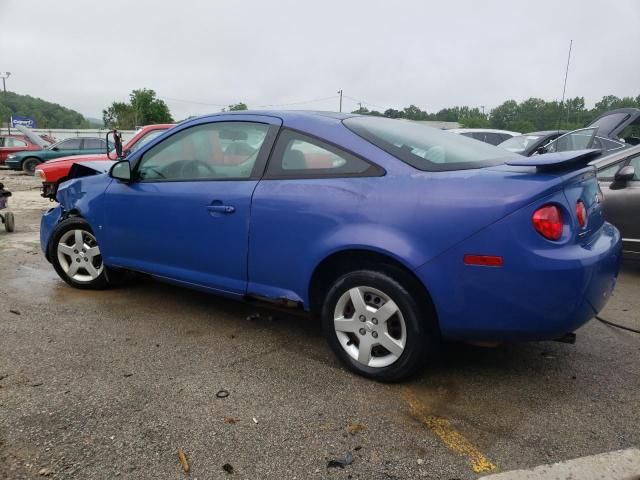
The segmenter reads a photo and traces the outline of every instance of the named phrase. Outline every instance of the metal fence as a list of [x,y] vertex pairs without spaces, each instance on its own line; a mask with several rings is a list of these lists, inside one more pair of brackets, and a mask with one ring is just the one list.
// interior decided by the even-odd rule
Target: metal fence
[[[56,139],[57,140],[62,140],[74,137],[96,137],[105,138],[106,133],[110,130],[104,129],[32,129],[38,135],[47,135]],[[123,141],[127,141],[135,135],[135,130],[118,130],[122,135]],[[10,133],[18,135],[23,135],[16,129],[12,128]],[[9,131],[5,128],[0,128],[0,134],[7,134]]]

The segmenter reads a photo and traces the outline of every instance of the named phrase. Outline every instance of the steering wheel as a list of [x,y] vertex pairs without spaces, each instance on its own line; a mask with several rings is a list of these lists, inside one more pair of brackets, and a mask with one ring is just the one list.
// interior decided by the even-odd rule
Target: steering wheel
[[216,173],[215,169],[209,164],[201,160],[194,159],[194,160],[183,161],[179,170],[179,178],[196,178],[200,177],[199,172],[199,167],[203,167],[211,174],[215,175]]

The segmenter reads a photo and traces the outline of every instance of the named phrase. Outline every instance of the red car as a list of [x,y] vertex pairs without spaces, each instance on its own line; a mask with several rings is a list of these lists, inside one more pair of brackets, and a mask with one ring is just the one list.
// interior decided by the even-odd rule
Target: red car
[[[83,155],[79,155],[54,159],[38,165],[35,171],[35,176],[41,179],[43,183],[42,188],[42,196],[46,198],[55,199],[55,197],[59,184],[65,181],[73,164],[84,161],[107,160],[116,160],[108,158],[106,154]],[[166,130],[174,126],[173,124],[156,124],[142,127],[136,133],[123,147],[123,155],[126,156],[154,138],[158,136]],[[110,154],[115,158],[115,153]]]
[[9,155],[17,152],[26,151],[41,150],[42,148],[34,143],[24,135],[18,135],[0,135],[0,165],[4,164],[6,159]]

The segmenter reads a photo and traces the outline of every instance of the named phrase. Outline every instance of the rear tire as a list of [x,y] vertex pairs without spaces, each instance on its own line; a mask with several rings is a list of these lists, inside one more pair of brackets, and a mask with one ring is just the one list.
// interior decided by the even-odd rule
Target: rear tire
[[33,176],[36,168],[41,162],[36,158],[34,157],[29,157],[24,160],[22,164],[22,168],[24,172],[28,174]]
[[106,268],[102,261],[102,256],[97,241],[89,224],[83,219],[79,217],[71,217],[61,222],[52,234],[48,249],[49,258],[60,278],[74,288],[99,290],[107,288],[109,284]]
[[415,373],[436,350],[439,343],[439,334],[435,315],[427,300],[412,289],[410,281],[400,274],[392,276],[384,272],[373,270],[358,270],[346,274],[337,279],[328,291],[322,307],[321,316],[324,333],[333,351],[352,372],[383,382],[392,382],[404,379]]

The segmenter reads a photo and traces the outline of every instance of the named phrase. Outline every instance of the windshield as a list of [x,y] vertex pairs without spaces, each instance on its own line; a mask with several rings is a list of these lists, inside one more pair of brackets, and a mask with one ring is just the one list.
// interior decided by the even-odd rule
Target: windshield
[[436,129],[410,121],[361,116],[348,118],[343,121],[344,125],[358,135],[399,159],[420,170],[427,171],[442,171],[477,168],[501,164],[513,155],[502,149],[458,134]]
[[521,154],[528,148],[539,140],[542,136],[530,135],[523,135],[510,138],[503,142],[498,145],[499,147],[512,152]]

